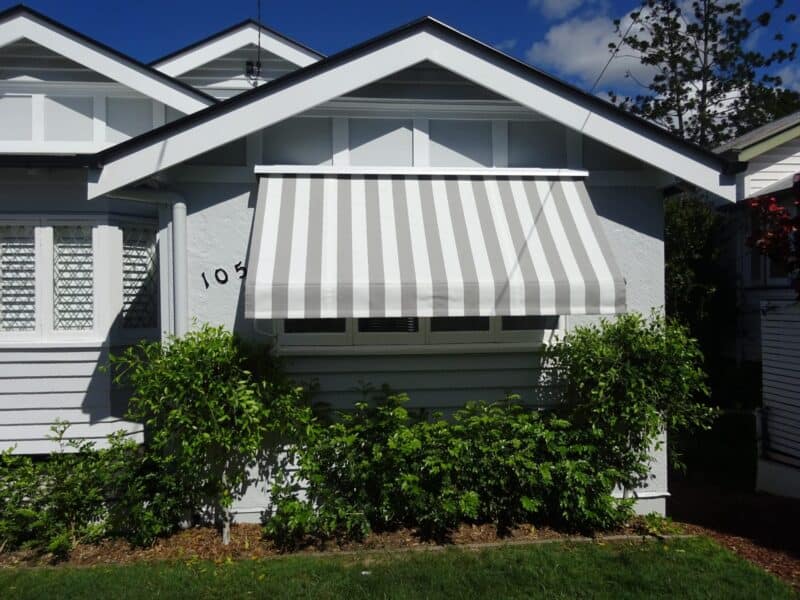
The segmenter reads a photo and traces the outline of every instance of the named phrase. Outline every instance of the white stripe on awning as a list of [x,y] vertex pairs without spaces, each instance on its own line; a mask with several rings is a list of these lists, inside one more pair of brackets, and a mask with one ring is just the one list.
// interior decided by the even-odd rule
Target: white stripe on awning
[[369,175],[325,173],[266,173],[260,179],[246,287],[246,317],[261,319],[294,318],[611,314],[625,311],[625,283],[617,267],[583,181],[578,177],[551,177],[500,175],[485,172],[481,175]]

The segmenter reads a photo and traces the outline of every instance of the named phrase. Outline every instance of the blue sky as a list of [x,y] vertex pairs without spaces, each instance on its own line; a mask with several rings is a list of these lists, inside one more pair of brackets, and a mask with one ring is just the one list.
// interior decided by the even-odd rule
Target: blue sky
[[[432,15],[464,32],[587,89],[608,59],[607,44],[613,34],[612,19],[622,17],[639,4],[638,0],[500,0],[490,1],[440,0],[436,1],[404,0],[400,2],[345,0],[279,2],[262,0],[262,20],[269,26],[326,54],[333,53],[423,15]],[[28,0],[28,5],[67,25],[138,59],[147,62],[211,34],[245,18],[256,16],[256,0],[194,0]],[[625,88],[625,71],[637,69],[638,64],[616,60],[600,87]],[[788,85],[800,87],[800,66],[786,68],[784,75]],[[771,0],[747,0],[751,12],[772,4]],[[0,0],[0,10],[15,5],[14,1]],[[794,26],[794,38],[800,37],[800,22]]]

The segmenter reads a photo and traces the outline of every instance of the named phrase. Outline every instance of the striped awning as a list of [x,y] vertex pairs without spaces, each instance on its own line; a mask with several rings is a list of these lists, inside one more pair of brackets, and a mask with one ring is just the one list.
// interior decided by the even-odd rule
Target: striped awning
[[260,177],[246,288],[246,317],[260,319],[289,318],[607,314],[625,311],[625,286],[581,177],[560,170],[558,177],[530,175],[531,170],[482,170],[480,174],[397,173],[277,172],[256,169]]

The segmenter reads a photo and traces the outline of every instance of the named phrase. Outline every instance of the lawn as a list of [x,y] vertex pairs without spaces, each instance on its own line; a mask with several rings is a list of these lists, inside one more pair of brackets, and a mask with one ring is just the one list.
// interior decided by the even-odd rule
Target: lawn
[[9,569],[0,571],[0,593],[5,598],[94,598],[99,597],[150,598],[155,597],[178,598],[302,597],[325,598],[527,598],[536,597],[559,598],[794,598],[789,587],[704,538],[671,541],[617,544],[546,544],[485,549],[478,551],[452,549],[438,552],[320,556],[290,556],[256,561],[145,563],[122,566],[70,567]]

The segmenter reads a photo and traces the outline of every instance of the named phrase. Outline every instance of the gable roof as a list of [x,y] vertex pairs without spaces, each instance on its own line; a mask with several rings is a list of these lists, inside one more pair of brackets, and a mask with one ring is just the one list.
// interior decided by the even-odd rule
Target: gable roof
[[196,112],[217,103],[214,98],[200,91],[89,37],[65,26],[23,5],[18,5],[0,12],[0,47],[25,38],[124,85],[184,113]]
[[800,111],[799,111],[766,124],[720,146],[714,152],[735,156],[737,160],[748,160],[784,143],[789,140],[800,136]]
[[729,200],[736,199],[732,164],[727,159],[680,139],[663,129],[461,33],[434,19],[425,17],[324,59],[194,114],[190,115],[101,152],[96,157],[103,169],[92,174],[89,183],[89,197],[96,197],[180,163],[194,156],[259,130],[420,62],[428,60],[565,125]]
[[150,63],[152,67],[168,75],[175,77],[250,44],[261,45],[261,48],[300,67],[304,67],[324,57],[322,54],[252,19],[247,19],[234,25],[164,56]]

